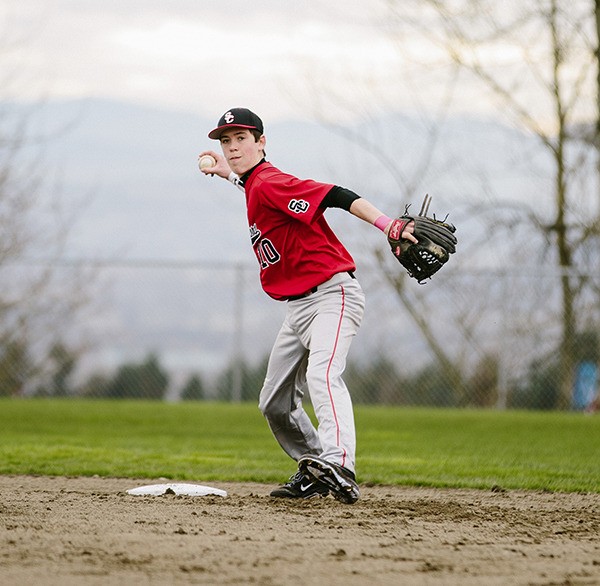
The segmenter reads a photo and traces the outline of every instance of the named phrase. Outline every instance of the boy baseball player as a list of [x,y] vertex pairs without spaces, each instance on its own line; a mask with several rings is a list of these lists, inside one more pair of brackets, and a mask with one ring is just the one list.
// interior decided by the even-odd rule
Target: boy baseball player
[[[263,290],[274,299],[287,302],[286,315],[271,352],[265,380],[259,396],[259,406],[274,436],[286,453],[298,463],[298,469],[285,484],[272,491],[270,496],[288,498],[308,498],[330,494],[339,501],[350,504],[356,502],[360,495],[355,473],[356,440],[352,401],[342,376],[351,342],[360,327],[364,309],[364,294],[354,274],[356,268],[353,259],[325,221],[324,212],[331,207],[342,208],[357,217],[376,226],[387,235],[392,220],[365,199],[342,187],[294,177],[279,170],[265,159],[266,140],[262,121],[256,114],[245,108],[232,108],[223,115],[208,136],[220,142],[222,154],[206,150],[199,156],[211,155],[215,161],[214,166],[202,167],[202,173],[224,177],[245,192],[250,239],[260,267],[260,277]],[[307,385],[318,423],[316,430],[302,405],[303,389]],[[412,222],[404,228],[401,236],[414,242]]]

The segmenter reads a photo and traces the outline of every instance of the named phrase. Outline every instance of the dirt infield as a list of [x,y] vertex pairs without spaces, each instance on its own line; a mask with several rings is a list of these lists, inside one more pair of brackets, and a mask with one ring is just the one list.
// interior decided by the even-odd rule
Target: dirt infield
[[559,585],[600,584],[600,495],[372,487],[362,486],[362,499],[354,505],[344,505],[331,498],[289,502],[268,497],[269,485],[202,482],[227,491],[228,497],[130,496],[125,490],[166,480],[0,476],[0,582],[4,585],[134,585],[138,584],[275,585],[303,584],[352,585],[481,585]]

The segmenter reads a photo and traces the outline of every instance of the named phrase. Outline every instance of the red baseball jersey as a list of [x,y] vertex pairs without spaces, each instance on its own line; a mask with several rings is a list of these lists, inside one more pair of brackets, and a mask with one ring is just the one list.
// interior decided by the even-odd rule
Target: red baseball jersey
[[257,167],[246,180],[245,187],[247,210],[251,241],[260,266],[261,283],[265,292],[274,299],[283,300],[291,296],[300,295],[321,284],[339,272],[356,270],[354,260],[332,231],[323,215],[324,209],[319,206],[333,185],[309,180],[303,180],[282,172],[266,161]]

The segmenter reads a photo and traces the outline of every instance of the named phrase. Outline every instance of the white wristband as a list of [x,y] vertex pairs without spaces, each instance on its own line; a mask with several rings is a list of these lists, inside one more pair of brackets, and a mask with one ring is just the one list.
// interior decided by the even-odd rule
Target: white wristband
[[239,178],[238,175],[233,172],[231,172],[227,178],[227,180],[244,192],[244,187]]

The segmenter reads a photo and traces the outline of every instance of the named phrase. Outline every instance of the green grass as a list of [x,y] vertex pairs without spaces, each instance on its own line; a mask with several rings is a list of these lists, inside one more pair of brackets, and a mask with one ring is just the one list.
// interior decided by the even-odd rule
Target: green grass
[[[255,404],[192,403],[174,404],[139,401],[29,400],[1,399],[0,404],[0,474],[85,475],[205,481],[250,481],[279,483],[294,471],[295,465],[279,448]],[[440,487],[527,489],[573,492],[600,492],[600,417],[572,413],[506,412],[462,410],[445,410],[357,406],[356,411],[359,481],[364,483]]]

